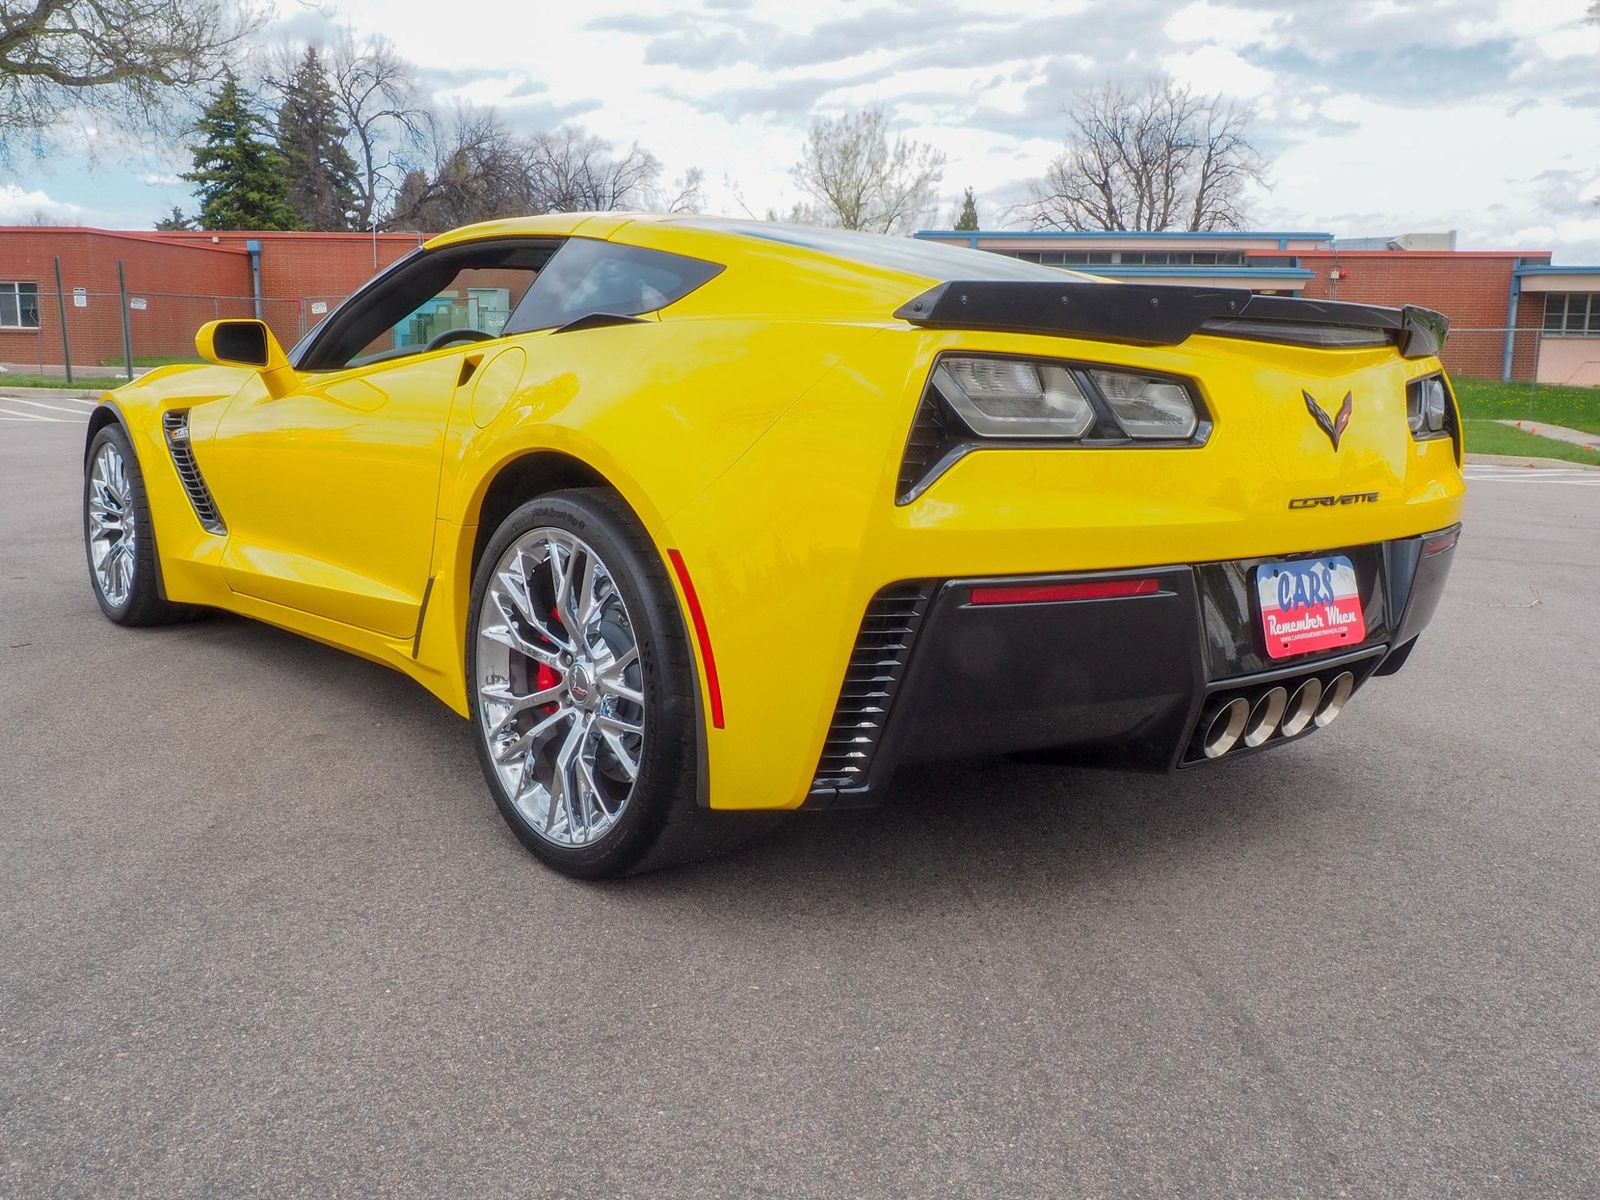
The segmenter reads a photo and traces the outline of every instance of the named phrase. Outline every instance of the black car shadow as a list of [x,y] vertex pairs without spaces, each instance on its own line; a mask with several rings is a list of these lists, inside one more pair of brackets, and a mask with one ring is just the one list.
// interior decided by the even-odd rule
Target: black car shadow
[[1123,773],[994,759],[912,765],[899,770],[884,806],[866,810],[786,813],[771,832],[721,857],[606,884],[572,884],[545,871],[501,824],[480,773],[467,724],[418,685],[388,668],[254,621],[220,614],[183,631],[215,654],[335,706],[348,717],[385,722],[418,750],[411,763],[438,773],[445,794],[461,797],[459,820],[492,822],[495,848],[509,857],[493,871],[534,891],[551,885],[599,893],[612,905],[691,903],[703,918],[779,920],[820,908],[846,912],[940,900],[1024,893],[1037,886],[1055,897],[1107,872],[1135,870],[1147,859],[1211,853],[1229,844],[1269,836],[1302,805],[1301,784],[1309,772],[1326,779],[1327,761],[1308,762],[1305,748],[1171,775]]

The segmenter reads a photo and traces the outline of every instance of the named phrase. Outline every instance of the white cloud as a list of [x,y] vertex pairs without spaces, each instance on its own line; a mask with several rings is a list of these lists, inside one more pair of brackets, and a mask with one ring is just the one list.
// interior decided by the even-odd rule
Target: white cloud
[[1263,46],[1274,47],[1282,41],[1276,32],[1285,15],[1257,9],[1243,9],[1224,4],[1213,4],[1206,0],[1198,0],[1175,13],[1165,24],[1165,33],[1179,43],[1213,43],[1235,49]]
[[58,199],[39,189],[26,189],[14,183],[0,184],[0,223],[7,224],[31,223],[40,217],[53,224],[80,224],[89,222],[95,215],[90,209]]
[[[580,5],[537,4],[502,36],[485,39],[478,24],[440,20],[424,0],[340,0],[336,16],[361,32],[382,32],[419,65],[449,79],[450,93],[491,104],[527,127],[565,111],[601,137],[650,149],[672,177],[697,164],[706,171],[710,205],[728,211],[786,209],[797,196],[790,174],[812,118],[868,102],[887,103],[903,129],[947,153],[940,218],[966,185],[978,191],[987,224],[1059,150],[1063,107],[1075,89],[1113,78],[1130,83],[1163,68],[1203,92],[1219,91],[1257,106],[1260,135],[1274,153],[1273,188],[1260,196],[1254,218],[1263,225],[1323,228],[1348,236],[1458,227],[1467,247],[1600,248],[1592,197],[1600,187],[1600,111],[1584,93],[1600,93],[1600,28],[1582,20],[1589,0],[1248,0],[1045,0],[750,0],[742,6],[698,0],[588,0]],[[144,227],[170,204],[194,205],[178,176],[188,163],[181,149],[129,151],[86,119],[63,143],[70,152],[97,152],[100,166],[89,172],[78,158],[30,172],[0,191],[0,211],[24,220],[36,208],[72,219]],[[320,15],[278,24],[273,36],[327,32]]]
[[1178,51],[1167,56],[1162,64],[1173,77],[1202,93],[1221,94],[1236,98],[1251,99],[1269,94],[1277,88],[1277,79],[1273,72],[1251,63],[1236,51],[1217,45],[1205,45],[1196,49]]

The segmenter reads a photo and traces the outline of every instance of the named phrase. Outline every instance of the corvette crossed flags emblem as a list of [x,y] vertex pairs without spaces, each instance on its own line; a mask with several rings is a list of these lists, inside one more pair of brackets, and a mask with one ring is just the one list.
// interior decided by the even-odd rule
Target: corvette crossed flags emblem
[[1329,439],[1334,450],[1338,450],[1341,438],[1351,418],[1353,410],[1353,394],[1347,391],[1337,415],[1330,418],[1308,391],[1303,390],[1302,394],[1307,408],[1313,418]]

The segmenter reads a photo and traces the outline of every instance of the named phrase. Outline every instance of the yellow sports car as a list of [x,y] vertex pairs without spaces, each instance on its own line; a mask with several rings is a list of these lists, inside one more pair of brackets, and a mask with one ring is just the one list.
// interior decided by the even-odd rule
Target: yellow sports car
[[1453,555],[1463,492],[1459,411],[1437,357],[1446,323],[1437,313],[1252,295],[1246,291],[1107,283],[985,253],[893,238],[725,219],[602,214],[504,220],[445,233],[373,279],[285,354],[261,321],[218,320],[196,335],[205,365],[163,367],[106,396],[91,418],[85,461],[85,537],[95,596],[113,622],[150,625],[216,607],[272,623],[404,671],[469,720],[491,792],[513,831],[543,861],[574,876],[609,876],[685,858],[750,824],[738,811],[876,803],[899,762],[1017,751],[1131,768],[1179,771],[1292,741],[1330,723],[1367,679],[1399,669],[1434,611]]

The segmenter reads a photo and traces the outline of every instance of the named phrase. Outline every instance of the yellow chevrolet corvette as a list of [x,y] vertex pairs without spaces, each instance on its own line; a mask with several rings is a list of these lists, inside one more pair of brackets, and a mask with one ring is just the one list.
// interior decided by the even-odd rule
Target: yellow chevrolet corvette
[[750,822],[734,812],[874,804],[900,762],[1014,751],[1111,766],[1178,771],[1284,744],[1327,726],[1369,678],[1399,669],[1436,607],[1453,555],[1463,494],[1459,411],[1437,356],[1446,330],[1439,314],[1199,288],[1108,283],[977,251],[863,234],[699,217],[604,214],[501,220],[442,234],[373,279],[286,353],[261,321],[218,320],[196,335],[205,365],[163,367],[104,397],[88,428],[84,506],[89,575],[110,620],[146,626],[217,608],[263,620],[406,672],[469,721],[491,793],[514,833],[544,862],[576,877],[612,876],[694,856]]

